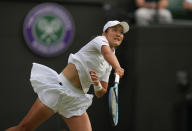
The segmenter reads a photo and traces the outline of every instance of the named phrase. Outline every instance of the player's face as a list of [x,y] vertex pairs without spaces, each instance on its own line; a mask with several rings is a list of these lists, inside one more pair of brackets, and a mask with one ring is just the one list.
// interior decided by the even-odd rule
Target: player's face
[[103,33],[106,37],[109,43],[112,48],[118,47],[122,42],[124,37],[123,31],[123,27],[121,25],[118,25],[108,28],[108,31]]

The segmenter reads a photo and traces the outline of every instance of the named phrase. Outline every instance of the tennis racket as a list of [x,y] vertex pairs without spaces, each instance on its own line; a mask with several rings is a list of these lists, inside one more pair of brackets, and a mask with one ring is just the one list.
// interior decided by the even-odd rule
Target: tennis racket
[[109,111],[111,118],[112,126],[116,126],[118,123],[118,90],[119,78],[120,78],[118,74],[116,74],[115,77],[115,82],[114,86],[110,88],[109,93],[108,99],[109,101]]

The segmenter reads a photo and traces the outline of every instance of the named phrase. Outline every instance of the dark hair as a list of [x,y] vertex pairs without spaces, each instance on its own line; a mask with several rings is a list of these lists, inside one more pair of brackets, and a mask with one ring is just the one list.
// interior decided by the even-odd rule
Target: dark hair
[[[92,35],[90,38],[91,41],[93,39],[97,36],[99,35]],[[109,28],[108,27],[105,31],[105,33],[107,33]]]
[[105,31],[105,33],[107,33],[109,28],[108,27]]
[[94,39],[96,36],[97,35],[92,35],[90,38],[90,40]]

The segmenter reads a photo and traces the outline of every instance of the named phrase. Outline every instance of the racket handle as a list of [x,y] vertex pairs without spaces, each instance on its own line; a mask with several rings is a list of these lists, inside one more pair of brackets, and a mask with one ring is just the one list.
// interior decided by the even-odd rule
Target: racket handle
[[118,74],[115,74],[115,83],[119,83],[120,77]]

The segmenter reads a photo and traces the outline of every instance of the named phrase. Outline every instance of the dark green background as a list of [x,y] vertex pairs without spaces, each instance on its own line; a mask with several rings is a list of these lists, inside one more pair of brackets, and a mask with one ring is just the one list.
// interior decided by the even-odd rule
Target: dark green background
[[[131,29],[125,36],[125,40],[116,52],[120,62],[125,71],[125,77],[120,81],[119,96],[119,123],[117,127],[111,127],[109,120],[107,94],[101,99],[94,98],[93,104],[88,110],[93,129],[93,131],[179,131],[183,131],[183,119],[180,118],[183,106],[179,106],[182,99],[182,93],[178,91],[176,84],[176,72],[181,68],[189,69],[191,75],[192,60],[191,62],[192,55],[191,50],[192,42],[191,38],[192,30],[192,26],[186,26],[182,24],[176,25],[155,25],[148,27],[139,27],[131,25]],[[73,17],[75,24],[75,35],[71,45],[66,51],[57,57],[49,58],[38,56],[29,49],[23,37],[23,23],[26,15],[33,7],[43,2],[31,1],[0,1],[0,46],[1,66],[0,70],[1,74],[0,99],[1,106],[0,119],[0,131],[20,122],[23,117],[27,113],[37,96],[31,87],[29,80],[32,62],[36,62],[47,65],[55,70],[59,73],[66,65],[69,54],[77,51],[90,40],[92,36],[100,35],[104,24],[109,18],[103,10],[103,4],[107,1],[101,0],[82,0],[64,1],[57,2],[68,10]],[[60,128],[66,128],[66,126],[57,114],[38,127],[37,131],[59,131]],[[122,7],[126,7],[129,2],[125,0],[120,0],[119,3]],[[113,78],[111,75],[110,86],[112,85]],[[115,0],[108,0],[108,2],[115,2]],[[122,19],[126,19],[126,17],[119,17]],[[119,18],[118,16],[113,18]]]

